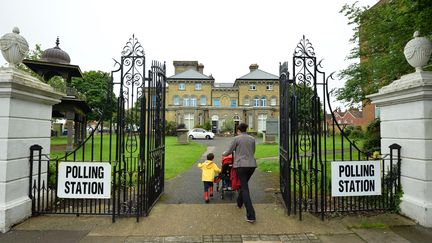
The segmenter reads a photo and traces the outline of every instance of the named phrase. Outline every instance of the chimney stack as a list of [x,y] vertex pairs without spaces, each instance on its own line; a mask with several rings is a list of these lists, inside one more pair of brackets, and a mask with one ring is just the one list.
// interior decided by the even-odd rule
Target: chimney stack
[[197,71],[202,74],[203,74],[204,65],[201,63],[197,66]]
[[258,67],[258,64],[252,64],[249,66],[250,72],[252,72],[258,69],[259,65]]

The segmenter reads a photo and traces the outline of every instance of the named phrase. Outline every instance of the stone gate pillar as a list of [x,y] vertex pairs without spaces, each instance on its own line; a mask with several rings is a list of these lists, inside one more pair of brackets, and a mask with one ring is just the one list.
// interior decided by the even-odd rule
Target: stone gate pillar
[[427,227],[432,227],[432,72],[422,71],[422,67],[428,62],[432,49],[432,43],[425,38],[419,37],[416,31],[414,39],[407,43],[404,53],[410,65],[416,68],[416,72],[402,76],[399,80],[395,80],[389,85],[380,89],[378,93],[368,96],[380,111],[381,127],[381,143],[382,153],[387,153],[387,149],[390,144],[396,143],[402,146],[401,153],[401,180],[403,192],[401,207],[401,213],[415,220],[420,224]]
[[[50,143],[51,119],[52,105],[58,103],[63,94],[54,91],[51,87],[26,73],[15,68],[15,65],[22,61],[25,54],[23,50],[23,41],[14,44],[14,39],[19,38],[19,31],[14,29],[14,34],[7,34],[0,39],[0,47],[5,58],[10,63],[8,68],[0,68],[0,232],[6,232],[12,226],[27,218],[31,215],[31,201],[28,196],[29,186],[29,149],[32,144],[40,144],[44,149],[44,153],[49,153]],[[12,50],[10,54],[12,57],[7,56],[7,51]],[[16,58],[20,51],[22,57]]]

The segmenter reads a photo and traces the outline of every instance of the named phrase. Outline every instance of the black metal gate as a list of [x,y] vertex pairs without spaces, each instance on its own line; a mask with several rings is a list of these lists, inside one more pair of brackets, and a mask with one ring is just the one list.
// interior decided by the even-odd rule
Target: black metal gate
[[[119,68],[111,73],[111,83],[107,89],[106,107],[102,113],[101,119],[86,140],[73,151],[65,154],[63,158],[51,158],[47,155],[43,155],[41,146],[35,145],[30,148],[30,184],[29,195],[32,200],[32,215],[43,214],[93,214],[112,215],[113,222],[117,216],[136,216],[138,222],[140,216],[147,216],[154,205],[162,194],[164,188],[165,128],[165,106],[166,72],[165,65],[153,60],[147,71],[144,49],[133,35],[123,49],[120,61],[115,61]],[[110,162],[112,169],[111,199],[66,199],[57,197],[57,174],[59,163],[68,161],[83,162]]]
[[[326,213],[359,211],[364,210],[384,210],[394,207],[393,194],[400,192],[400,146],[395,144],[390,147],[390,155],[380,158],[382,175],[382,196],[342,197],[331,197],[331,176],[330,165],[332,161],[343,161],[366,160],[371,159],[369,155],[362,153],[358,146],[346,136],[344,132],[345,124],[338,124],[333,114],[330,102],[330,93],[328,89],[328,82],[332,75],[328,76],[320,70],[321,66],[315,56],[314,49],[308,39],[303,37],[295,49],[292,62],[292,77],[290,77],[289,66],[287,62],[280,65],[280,181],[281,194],[289,214],[298,214],[301,220],[302,212],[306,211],[320,214],[323,220]],[[325,117],[327,113],[331,113],[332,119],[331,124],[327,124]],[[397,150],[397,156],[394,155],[393,150]],[[336,149],[336,144],[340,144],[340,148]]]

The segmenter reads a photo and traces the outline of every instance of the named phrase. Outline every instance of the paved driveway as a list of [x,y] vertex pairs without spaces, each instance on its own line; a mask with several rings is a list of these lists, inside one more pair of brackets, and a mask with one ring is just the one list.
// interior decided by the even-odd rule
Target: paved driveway
[[[216,137],[212,140],[193,140],[206,145],[208,149],[199,160],[195,162],[191,169],[166,182],[165,185],[165,191],[159,203],[176,204],[199,204],[204,203],[203,196],[203,184],[201,180],[201,170],[197,168],[197,163],[205,160],[207,153],[212,152],[215,154],[215,161],[221,168],[221,155],[223,151],[227,149],[233,139],[232,137]],[[261,172],[257,169],[252,177],[250,181],[250,188],[252,200],[255,203],[272,203],[275,199],[275,189],[279,187],[279,182],[278,177],[271,173]],[[216,192],[210,203],[231,203],[235,202],[236,194],[232,195],[234,200],[231,200],[231,193],[226,193],[225,199],[220,199],[220,193]]]

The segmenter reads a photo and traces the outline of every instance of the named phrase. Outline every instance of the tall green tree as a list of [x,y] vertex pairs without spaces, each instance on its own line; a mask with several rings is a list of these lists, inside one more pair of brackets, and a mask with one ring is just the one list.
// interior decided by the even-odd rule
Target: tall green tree
[[99,120],[101,112],[102,114],[104,111],[107,118],[115,109],[116,98],[114,93],[109,91],[108,86],[110,83],[110,78],[109,74],[101,71],[88,71],[83,73],[83,78],[73,78],[71,83],[74,88],[79,92],[84,95],[85,95],[87,104],[92,108],[93,112],[87,116],[89,120]]
[[[360,7],[355,3],[351,5],[345,4],[340,11],[348,18],[348,24],[353,26],[354,34],[350,41],[356,45],[346,59],[358,61],[340,72],[340,77],[347,80],[344,87],[336,91],[337,99],[348,103],[353,106],[357,103],[362,102],[368,94],[376,93],[378,89],[389,84],[403,75],[415,71],[406,61],[403,53],[404,47],[409,40],[413,38],[414,31],[420,31],[421,35],[431,39],[432,35],[432,0],[395,0],[391,1],[382,1],[372,7]],[[425,70],[432,70],[430,63]]]

